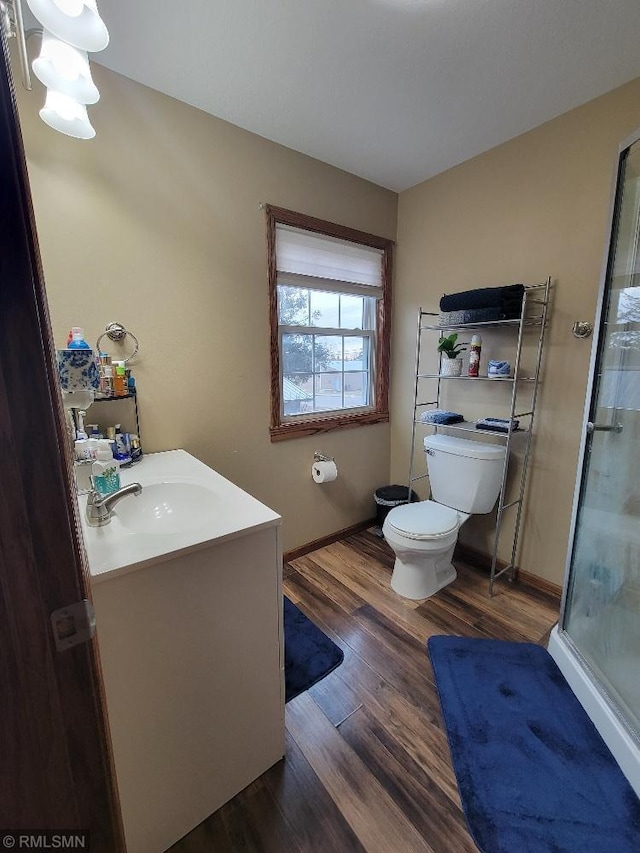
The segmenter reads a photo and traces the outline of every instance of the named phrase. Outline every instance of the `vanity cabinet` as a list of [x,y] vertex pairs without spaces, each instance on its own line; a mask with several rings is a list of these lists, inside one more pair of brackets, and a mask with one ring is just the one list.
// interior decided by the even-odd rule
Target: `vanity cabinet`
[[128,498],[118,503],[111,523],[103,528],[85,530],[114,757],[128,853],[161,853],[278,761],[284,755],[284,702],[280,516],[182,451],[145,456],[139,465],[123,473],[124,484],[138,480],[144,484],[182,480],[210,484],[220,505],[207,532],[130,533],[123,523]]
[[[510,580],[514,576],[519,535],[540,381],[544,338],[550,301],[551,277],[543,283],[525,286],[521,311],[519,318],[453,325],[438,324],[438,314],[419,309],[418,318],[410,464],[408,481],[409,495],[413,486],[429,476],[425,473],[416,473],[415,463],[418,458],[424,459],[422,441],[424,429],[477,436],[505,444],[505,461],[497,505],[489,583],[489,595],[493,594],[494,581],[504,573]],[[423,368],[424,345],[423,337],[428,336],[433,343],[445,332],[504,332],[511,339],[506,349],[513,364],[513,375],[498,378],[490,377],[485,373],[475,376],[449,374],[444,372],[442,355],[436,370]],[[489,398],[488,390],[500,387],[508,389],[508,397],[502,399],[499,409],[479,413],[480,417],[498,414],[511,424],[506,432],[478,428],[474,417],[452,424],[425,422],[420,418],[433,407],[441,410],[447,397],[446,386],[463,381],[464,399],[461,404],[465,410],[485,406]],[[505,513],[512,508],[515,512],[510,562],[498,569],[498,547]],[[507,495],[508,481],[515,466],[509,451],[516,449],[522,458],[513,478],[517,483],[517,496],[511,501]],[[530,331],[537,331],[530,363],[523,371],[522,357]],[[468,393],[484,385],[483,394]],[[483,346],[483,363],[489,357]],[[521,425],[516,429],[511,428],[516,420]],[[468,346],[470,341],[460,341]],[[432,354],[437,350],[434,343]]]

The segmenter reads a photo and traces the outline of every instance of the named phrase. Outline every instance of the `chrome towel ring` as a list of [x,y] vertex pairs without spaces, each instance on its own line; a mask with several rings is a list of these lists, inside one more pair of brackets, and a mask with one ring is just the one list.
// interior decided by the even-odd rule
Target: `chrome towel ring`
[[116,322],[111,322],[106,326],[106,330],[97,338],[96,346],[97,352],[101,351],[100,345],[103,338],[106,336],[112,341],[122,343],[128,335],[133,340],[134,344],[133,352],[128,356],[122,360],[126,364],[130,361],[135,358],[139,350],[139,343],[137,338],[121,324]]

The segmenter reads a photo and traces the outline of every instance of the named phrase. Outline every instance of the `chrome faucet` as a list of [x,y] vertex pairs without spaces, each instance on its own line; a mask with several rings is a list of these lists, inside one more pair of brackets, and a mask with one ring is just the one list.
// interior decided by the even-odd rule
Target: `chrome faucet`
[[136,496],[140,495],[142,491],[142,487],[140,483],[133,483],[107,495],[102,495],[94,489],[88,495],[86,507],[86,519],[89,526],[96,527],[104,526],[110,523],[111,519],[111,513],[114,507],[120,500],[128,495],[132,494]]

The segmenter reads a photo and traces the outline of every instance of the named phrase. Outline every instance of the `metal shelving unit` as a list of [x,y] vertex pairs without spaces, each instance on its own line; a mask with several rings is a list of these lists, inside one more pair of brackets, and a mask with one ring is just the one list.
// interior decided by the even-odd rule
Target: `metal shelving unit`
[[[426,427],[438,430],[472,433],[476,435],[489,435],[504,441],[506,448],[501,487],[498,501],[489,587],[489,594],[493,595],[493,587],[497,578],[505,573],[510,581],[515,573],[516,556],[530,453],[540,376],[544,337],[550,300],[551,280],[550,276],[545,282],[525,287],[521,315],[518,319],[443,326],[436,323],[440,314],[419,310],[416,349],[415,383],[409,478],[409,495],[414,484],[426,478],[428,474],[415,475],[414,468],[418,427]],[[512,377],[498,379],[485,376],[443,376],[439,373],[420,373],[422,341],[424,333],[489,329],[510,328],[517,332]],[[495,384],[505,384],[511,388],[509,411],[505,416],[509,419],[509,431],[504,433],[476,428],[475,423],[467,421],[448,425],[425,423],[420,420],[420,413],[431,405],[440,408],[442,382],[461,381],[477,382],[485,380]],[[499,541],[505,511],[517,507],[510,563],[497,570]],[[522,467],[517,499],[507,502],[506,489],[512,441],[518,441],[523,455]],[[533,376],[520,376],[521,355],[526,333],[530,327],[539,329]],[[518,397],[520,388],[524,384],[531,398],[528,409],[518,412]],[[435,398],[422,402],[424,381],[436,383]],[[514,419],[526,422],[525,426],[515,430],[511,429]]]

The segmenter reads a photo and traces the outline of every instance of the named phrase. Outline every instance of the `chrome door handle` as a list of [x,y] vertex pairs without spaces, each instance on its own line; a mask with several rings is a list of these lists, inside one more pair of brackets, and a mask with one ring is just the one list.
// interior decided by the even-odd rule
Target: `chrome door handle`
[[587,433],[592,435],[595,431],[614,432],[618,434],[623,431],[623,426],[620,422],[612,425],[604,425],[596,424],[592,422],[587,422]]

